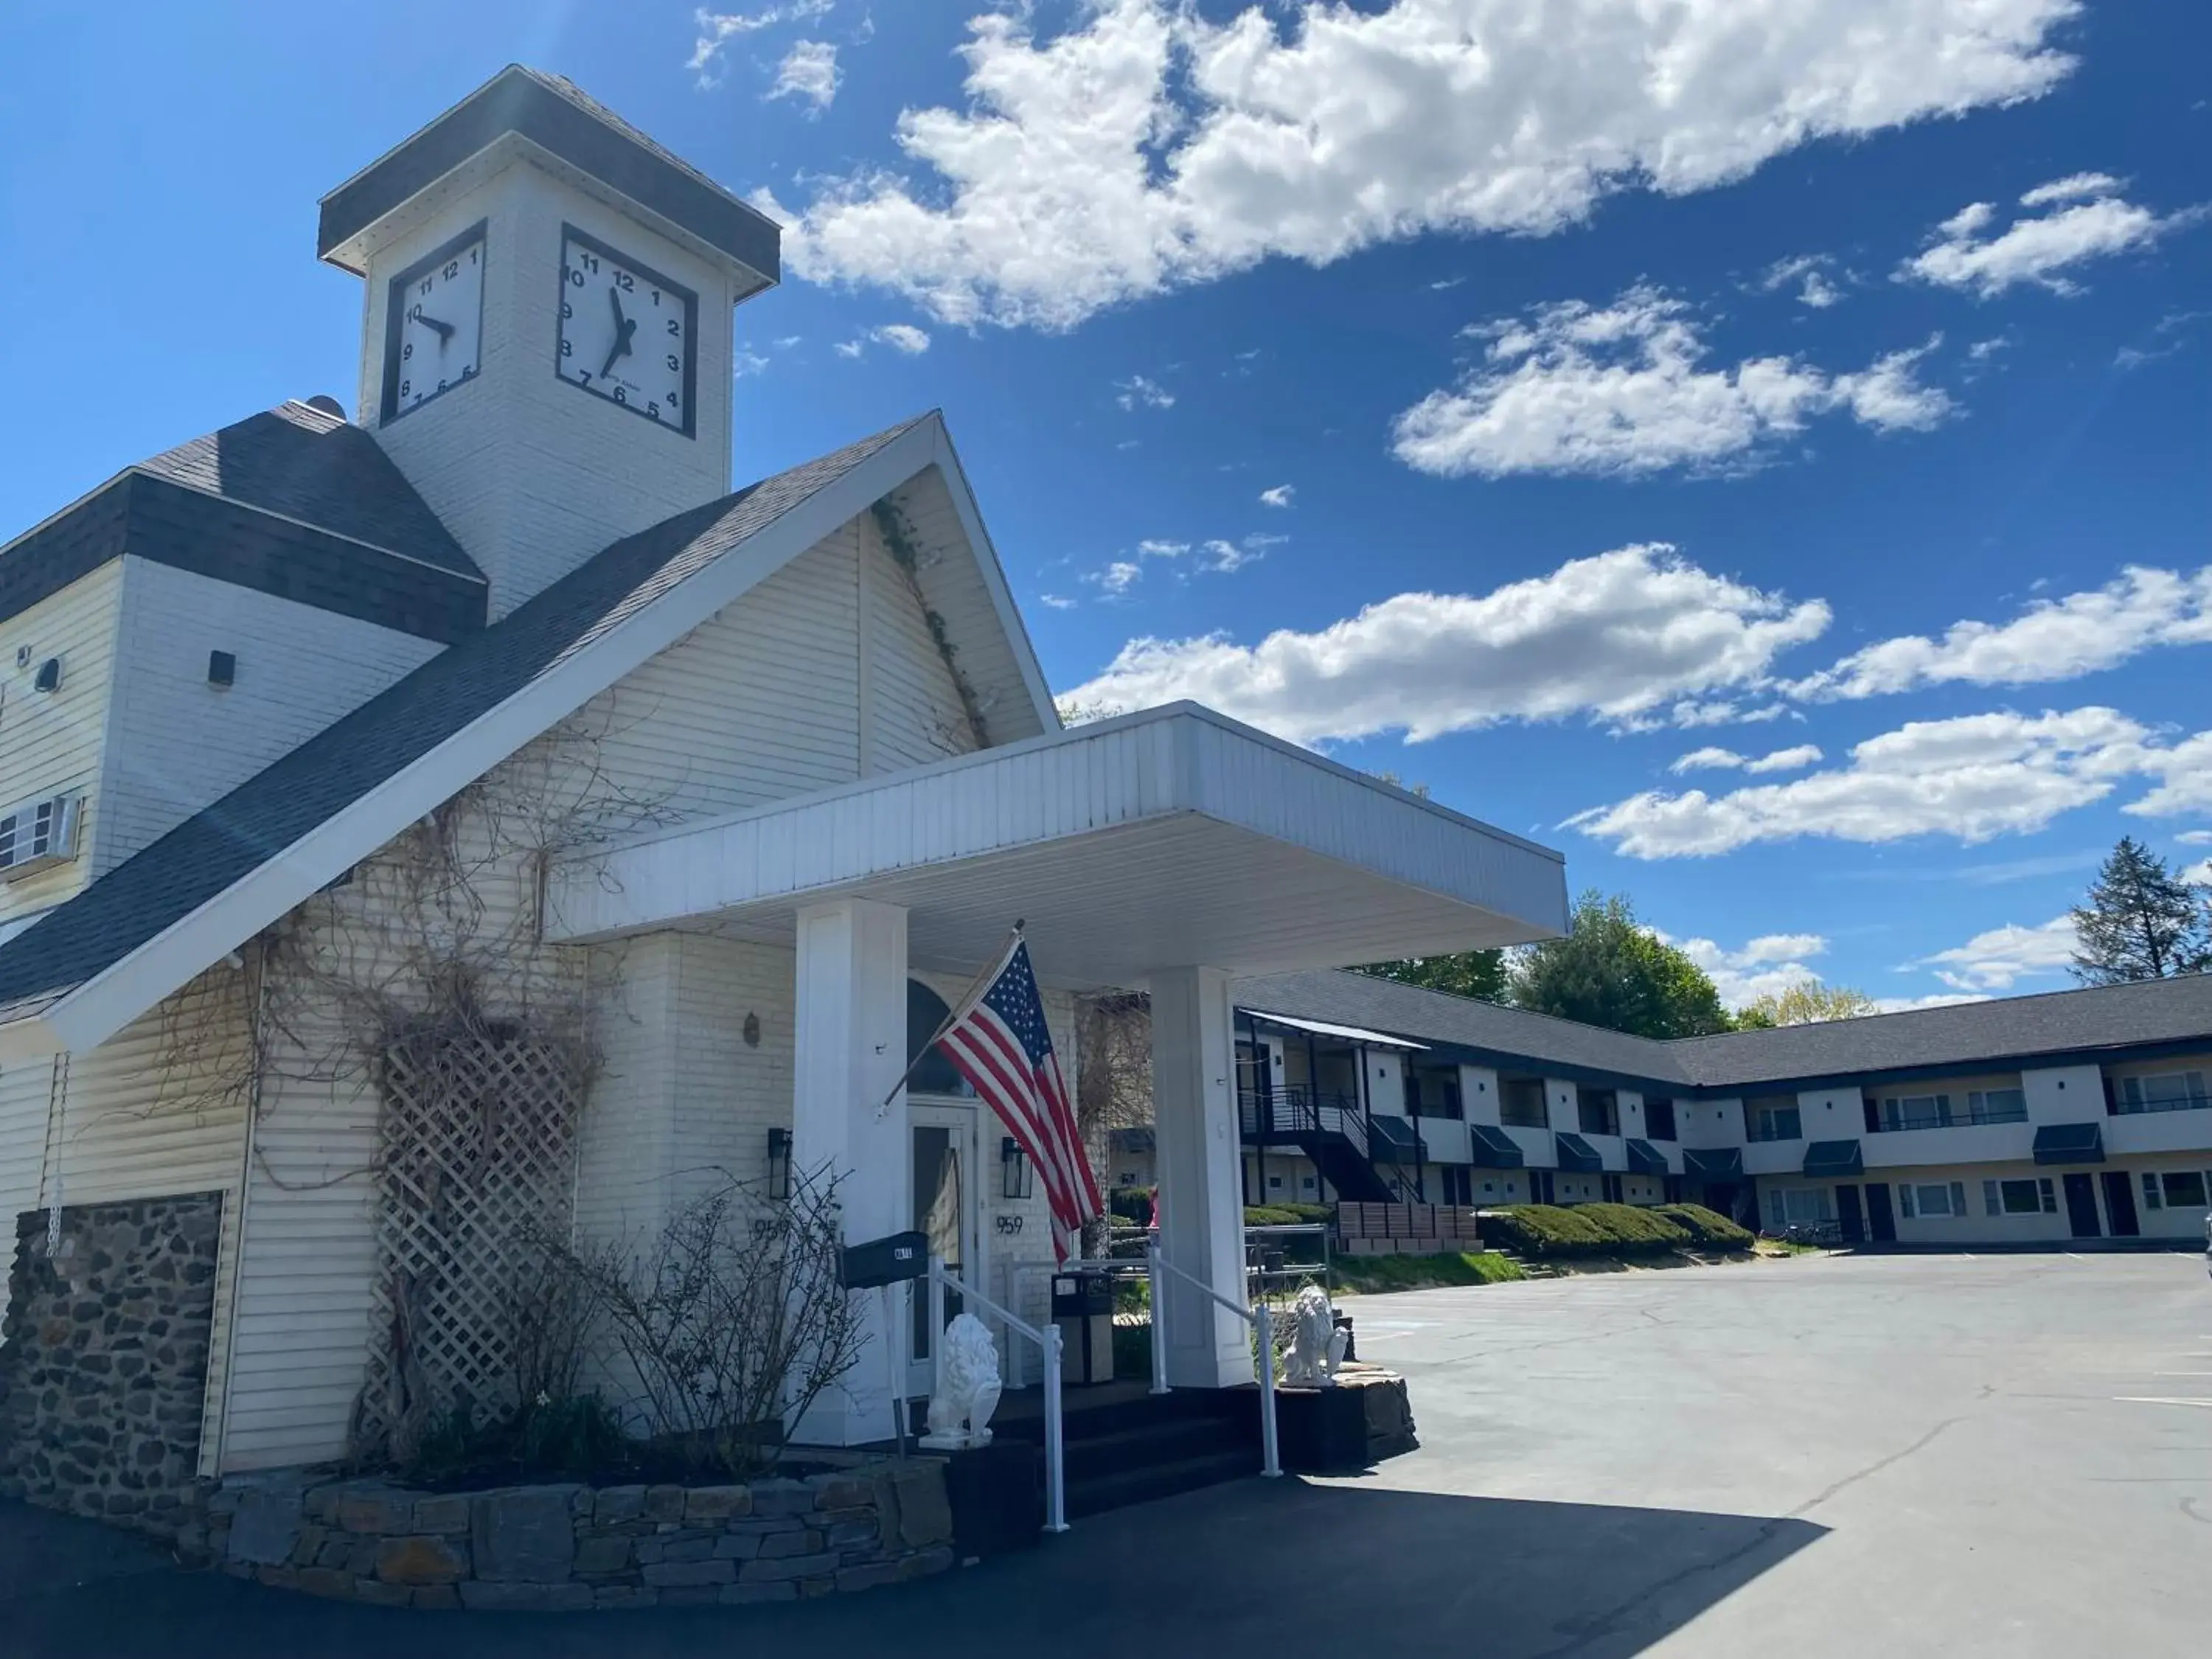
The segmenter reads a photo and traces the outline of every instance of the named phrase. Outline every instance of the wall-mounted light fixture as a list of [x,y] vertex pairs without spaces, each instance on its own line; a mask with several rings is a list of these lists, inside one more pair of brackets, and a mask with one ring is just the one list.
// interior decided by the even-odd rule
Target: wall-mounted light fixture
[[743,1021],[741,1031],[743,1040],[748,1048],[758,1048],[762,1032],[761,1023],[757,1012],[749,1012]]
[[768,1192],[770,1199],[775,1200],[788,1200],[791,1190],[791,1167],[792,1131],[780,1127],[772,1127],[768,1130]]
[[1028,1200],[1033,1194],[1033,1170],[1027,1154],[1013,1137],[1004,1137],[1001,1148],[1001,1196],[1007,1200]]

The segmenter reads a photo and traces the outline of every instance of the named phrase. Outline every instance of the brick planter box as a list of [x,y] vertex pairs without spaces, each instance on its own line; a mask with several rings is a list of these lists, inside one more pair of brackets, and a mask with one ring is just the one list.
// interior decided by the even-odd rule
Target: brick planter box
[[876,1461],[802,1480],[771,1479],[723,1486],[538,1485],[462,1493],[427,1493],[376,1480],[318,1481],[298,1473],[235,1480],[205,1497],[205,1551],[222,1570],[267,1584],[343,1600],[427,1608],[563,1612],[658,1606],[781,1601],[860,1590],[929,1576],[952,1565],[951,1520],[941,1461]]

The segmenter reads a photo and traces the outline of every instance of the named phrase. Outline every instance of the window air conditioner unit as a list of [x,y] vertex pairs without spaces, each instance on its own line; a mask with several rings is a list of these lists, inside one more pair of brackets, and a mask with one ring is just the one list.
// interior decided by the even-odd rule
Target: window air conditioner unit
[[21,805],[0,818],[0,881],[5,881],[75,857],[80,803],[75,797],[62,796]]

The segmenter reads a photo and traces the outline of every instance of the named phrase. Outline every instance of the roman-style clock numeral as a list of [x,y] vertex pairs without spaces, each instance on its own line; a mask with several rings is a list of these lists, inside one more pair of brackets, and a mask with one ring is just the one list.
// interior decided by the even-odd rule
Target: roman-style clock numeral
[[571,226],[563,226],[554,368],[557,378],[687,437],[695,436],[696,293]]
[[487,253],[485,222],[479,222],[397,273],[387,284],[385,325],[385,356],[380,422],[388,423],[476,378],[481,369],[483,298]]

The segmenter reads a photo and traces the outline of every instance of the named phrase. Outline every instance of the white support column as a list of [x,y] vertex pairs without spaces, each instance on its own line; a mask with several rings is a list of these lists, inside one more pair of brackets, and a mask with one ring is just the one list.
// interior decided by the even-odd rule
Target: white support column
[[[907,910],[867,900],[849,900],[803,908],[798,913],[793,1165],[795,1173],[836,1172],[845,1237],[854,1243],[907,1230],[912,1224],[911,1134],[904,1090],[878,1115],[886,1093],[906,1065]],[[793,1434],[811,1443],[849,1445],[888,1439],[895,1431],[888,1346],[905,1375],[906,1334],[886,1325],[880,1297],[870,1291],[860,1297],[866,1339],[858,1363],[840,1388],[823,1395]]]
[[[1166,1261],[1240,1304],[1245,1292],[1239,1135],[1234,1094],[1234,1058],[1230,975],[1215,968],[1183,968],[1160,971],[1152,977],[1152,1056],[1160,1238]],[[1173,1274],[1168,1274],[1167,1368],[1170,1386],[1218,1388],[1254,1381],[1249,1327]]]

